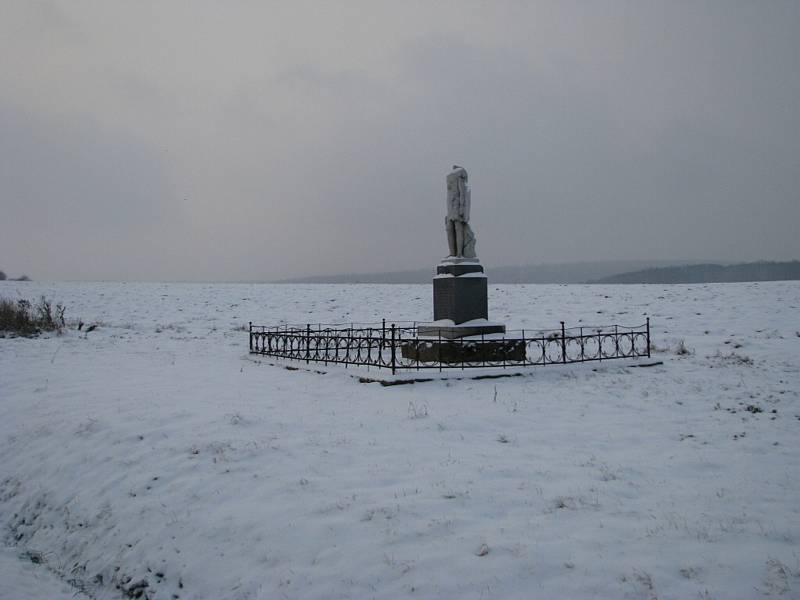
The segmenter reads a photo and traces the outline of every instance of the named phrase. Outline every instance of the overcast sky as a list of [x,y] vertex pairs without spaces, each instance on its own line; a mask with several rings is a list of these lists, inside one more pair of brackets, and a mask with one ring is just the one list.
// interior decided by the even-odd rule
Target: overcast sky
[[2,0],[0,11],[0,270],[41,279],[187,280],[265,280],[304,275],[430,268],[445,254],[445,174],[455,162],[469,171],[478,256],[488,265],[615,259],[712,259],[736,261],[800,258],[800,2],[400,2],[110,2]]

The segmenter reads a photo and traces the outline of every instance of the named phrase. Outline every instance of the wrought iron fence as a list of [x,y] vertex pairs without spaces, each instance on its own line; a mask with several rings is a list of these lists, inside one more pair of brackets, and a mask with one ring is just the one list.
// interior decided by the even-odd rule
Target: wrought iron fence
[[424,323],[367,323],[260,326],[250,323],[249,332],[250,353],[316,363],[333,363],[390,369],[394,375],[398,370],[449,369],[465,369],[495,367],[512,367],[571,363],[642,357],[650,357],[650,321],[648,317],[645,324],[634,327],[616,325],[597,327],[566,327],[563,321],[559,330],[521,330],[455,339],[419,335],[418,326]]

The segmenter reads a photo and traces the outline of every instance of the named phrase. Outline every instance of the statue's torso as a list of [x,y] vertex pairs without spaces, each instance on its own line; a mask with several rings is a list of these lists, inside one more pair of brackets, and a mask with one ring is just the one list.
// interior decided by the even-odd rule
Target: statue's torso
[[466,173],[461,169],[447,174],[447,220],[468,221],[469,215],[469,191],[466,182]]

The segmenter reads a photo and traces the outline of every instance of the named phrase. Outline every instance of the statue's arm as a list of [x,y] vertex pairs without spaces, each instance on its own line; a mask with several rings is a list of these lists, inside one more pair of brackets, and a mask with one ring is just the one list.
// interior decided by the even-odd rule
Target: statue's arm
[[462,220],[466,223],[469,219],[470,207],[470,191],[468,186],[463,178],[459,178],[458,184],[459,196],[459,214]]
[[458,180],[458,213],[461,219],[465,219],[466,201],[466,186],[463,178],[459,177]]

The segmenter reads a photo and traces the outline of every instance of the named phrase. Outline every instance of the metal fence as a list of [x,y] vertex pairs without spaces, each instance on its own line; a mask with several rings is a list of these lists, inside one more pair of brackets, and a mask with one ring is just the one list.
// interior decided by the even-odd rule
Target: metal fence
[[393,374],[399,370],[448,369],[463,369],[544,365],[643,357],[650,357],[650,321],[648,317],[645,324],[634,327],[616,325],[597,327],[566,327],[563,321],[559,330],[522,330],[456,339],[418,335],[418,326],[425,323],[368,323],[260,326],[250,323],[249,334],[250,353],[316,363],[354,365],[390,369]]

